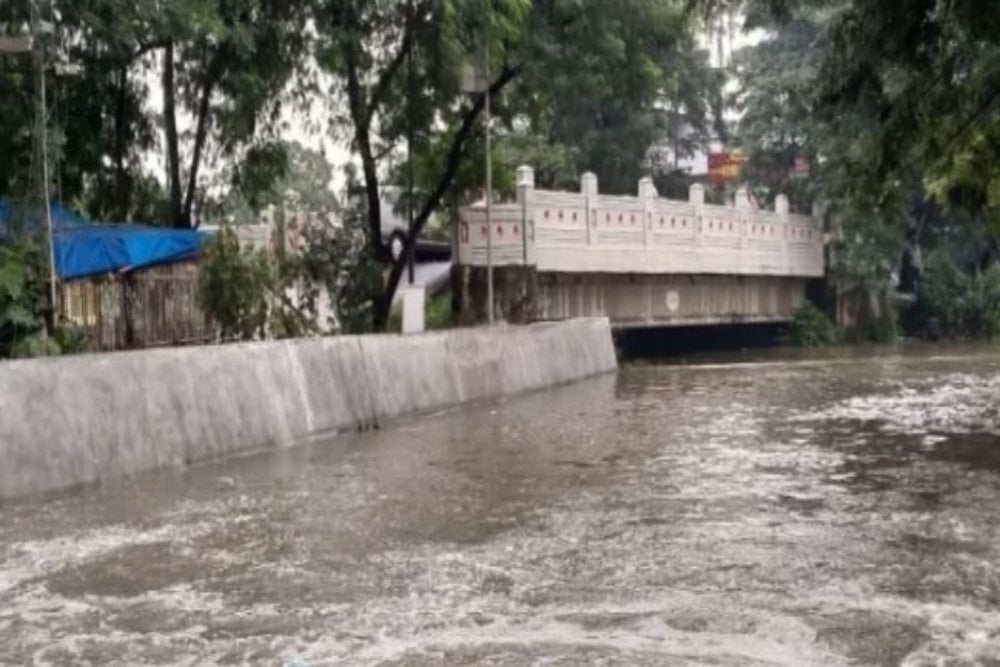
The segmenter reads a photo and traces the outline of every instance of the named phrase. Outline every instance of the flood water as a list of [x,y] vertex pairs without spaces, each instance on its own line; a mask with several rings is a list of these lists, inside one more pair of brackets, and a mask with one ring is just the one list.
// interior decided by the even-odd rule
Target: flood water
[[195,664],[832,665],[1000,664],[1000,356],[941,347],[914,353],[879,352],[866,357],[624,368],[619,374],[494,404],[465,408],[365,433],[196,468],[141,477],[119,486],[0,506],[0,664]]

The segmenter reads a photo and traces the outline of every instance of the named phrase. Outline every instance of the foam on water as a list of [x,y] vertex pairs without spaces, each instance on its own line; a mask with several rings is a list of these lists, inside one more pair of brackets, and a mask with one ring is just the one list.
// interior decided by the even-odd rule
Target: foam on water
[[884,365],[858,364],[630,370],[619,377],[438,417],[349,439],[217,465],[180,478],[147,478],[113,491],[0,509],[0,663],[245,664],[690,664],[701,665],[975,664],[1000,654],[1000,468],[989,457],[997,423],[989,400],[1000,387],[995,367],[952,359]]

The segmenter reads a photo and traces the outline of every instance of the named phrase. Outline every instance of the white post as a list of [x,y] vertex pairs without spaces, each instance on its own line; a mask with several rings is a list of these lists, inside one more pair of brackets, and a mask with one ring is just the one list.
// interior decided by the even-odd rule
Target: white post
[[534,171],[530,166],[522,165],[516,170],[517,180],[517,201],[521,208],[522,218],[522,232],[523,260],[525,265],[529,264],[529,228],[533,228],[532,194],[535,186]]
[[426,297],[425,286],[413,284],[401,288],[402,312],[402,334],[422,333],[425,328],[425,301]]
[[694,183],[689,188],[689,202],[695,206],[700,206],[704,204],[705,192],[704,186],[699,183]]
[[748,210],[752,209],[749,193],[749,189],[745,186],[741,186],[736,191],[734,199],[734,207],[738,210]]
[[790,204],[787,196],[780,194],[776,196],[775,203],[775,212],[781,219],[787,221],[790,211]]
[[591,245],[592,241],[592,227],[597,221],[597,213],[596,209],[598,201],[598,182],[596,174],[588,171],[581,175],[581,192],[584,196],[585,202],[585,212],[584,219],[586,223],[586,241],[587,245]]
[[[740,217],[744,217],[751,224],[755,224],[754,215],[748,189],[745,185],[741,185],[737,190],[734,196],[734,207]],[[759,263],[757,260],[759,249],[758,245],[758,249],[754,251],[754,260],[750,261],[745,250],[740,253],[740,264],[743,271],[750,271],[755,272],[759,270]],[[747,239],[751,228],[749,224],[743,223],[743,237],[741,240],[741,249],[745,248]]]
[[697,239],[695,245],[702,246],[701,229],[701,225],[700,221],[703,211],[705,195],[705,187],[699,183],[694,183],[689,188],[689,203],[694,207],[698,225],[695,230]]
[[786,271],[791,273],[791,255],[789,249],[789,213],[790,209],[788,197],[783,194],[778,194],[775,199],[775,212],[782,224],[784,241],[782,245],[782,261]]
[[652,213],[655,199],[657,196],[657,191],[652,179],[648,176],[640,179],[638,186],[638,195],[643,204],[643,218],[642,222],[643,234],[643,245],[648,246],[649,242]]

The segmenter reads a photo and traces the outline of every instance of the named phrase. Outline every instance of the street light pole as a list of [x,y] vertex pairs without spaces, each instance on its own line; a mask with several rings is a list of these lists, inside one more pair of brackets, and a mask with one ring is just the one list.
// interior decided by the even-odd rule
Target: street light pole
[[[36,60],[39,72],[40,93],[39,97],[40,109],[39,115],[40,125],[39,129],[41,145],[42,186],[46,225],[46,237],[49,273],[49,290],[50,306],[52,310],[52,324],[56,324],[57,294],[57,278],[55,268],[53,228],[49,187],[47,130],[48,120],[45,71],[46,67],[44,45],[43,40],[38,40]],[[30,5],[31,15],[30,21],[32,41],[37,40],[41,21],[40,10],[34,0]]]
[[491,103],[489,53],[489,14],[487,14],[487,25],[485,45],[485,66],[484,70],[485,102],[484,109],[485,113],[486,191],[485,199],[487,234],[487,245],[486,249],[487,259],[487,291],[488,321],[491,325],[494,321],[494,289],[492,251],[492,175],[491,152]]
[[[414,10],[412,0],[407,9],[408,29],[411,35],[407,53],[407,158],[408,183],[407,202],[408,237],[413,240],[414,230],[414,208],[413,204],[414,188],[414,171],[412,145],[413,141],[413,99],[415,95],[412,30],[413,32]],[[413,287],[415,280],[415,239],[414,244],[410,251],[407,264],[408,280],[409,285]]]

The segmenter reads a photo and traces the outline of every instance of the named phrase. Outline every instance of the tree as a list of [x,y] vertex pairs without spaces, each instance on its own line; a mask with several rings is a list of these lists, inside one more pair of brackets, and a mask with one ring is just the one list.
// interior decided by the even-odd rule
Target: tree
[[[740,87],[730,102],[740,114],[737,129],[738,139],[748,159],[743,171],[744,177],[752,186],[756,199],[771,203],[776,195],[785,194],[798,211],[808,211],[811,205],[816,181],[810,177],[816,168],[820,153],[829,153],[831,138],[826,127],[813,113],[813,92],[824,52],[824,31],[835,9],[825,8],[819,9],[804,9],[785,22],[770,25],[771,35],[759,43],[740,50],[734,57],[735,75]],[[805,159],[810,171],[808,175],[796,174],[793,168],[797,158]]]
[[[374,311],[374,324],[381,329],[387,322],[389,304],[417,239],[431,215],[447,197],[477,141],[485,94],[465,98],[461,92],[461,64],[482,64],[488,47],[491,67],[485,74],[499,124],[510,129],[518,118],[546,131],[551,142],[579,143],[581,127],[599,128],[586,136],[587,158],[612,181],[623,172],[637,174],[649,148],[649,139],[660,131],[649,109],[670,86],[663,65],[672,49],[681,50],[693,27],[679,4],[665,0],[626,0],[616,3],[587,0],[571,3],[549,0],[494,2],[486,0],[449,0],[382,3],[368,0],[328,0],[317,23],[324,40],[320,63],[340,81],[348,103],[347,124],[360,159],[367,203],[367,232],[372,249],[381,256],[380,185],[405,138],[412,137],[416,161],[426,166],[434,155],[436,169],[422,169],[413,233],[409,234],[401,257],[393,263]],[[621,153],[600,154],[611,141],[621,142]]]
[[[273,2],[265,0],[191,0],[184,3],[167,3],[154,20],[154,28],[164,43],[162,58],[162,80],[170,207],[173,226],[188,227],[193,224],[192,214],[198,188],[199,171],[209,139],[213,137],[223,154],[233,156],[240,146],[259,139],[259,130],[264,126],[273,128],[279,112],[281,94],[302,63],[306,52],[309,3],[301,1]],[[186,107],[194,120],[194,132],[186,174],[182,174],[177,119],[178,101]]]

